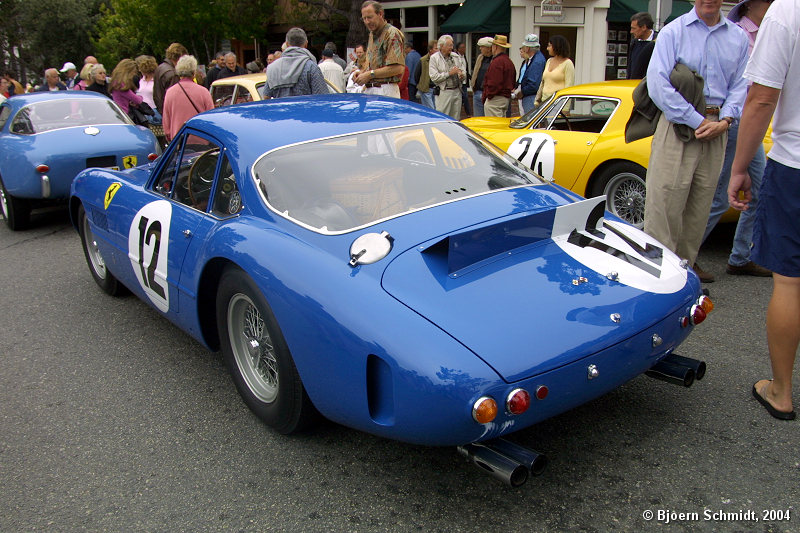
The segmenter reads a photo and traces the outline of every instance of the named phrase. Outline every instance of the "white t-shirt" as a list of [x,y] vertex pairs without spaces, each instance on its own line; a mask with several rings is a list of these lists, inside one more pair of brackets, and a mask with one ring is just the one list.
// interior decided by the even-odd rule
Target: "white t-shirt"
[[335,61],[326,59],[319,64],[319,67],[325,79],[330,82],[342,92],[345,90],[345,80],[342,68]]
[[776,0],[769,8],[759,28],[757,39],[745,71],[744,76],[753,82],[772,88],[781,90],[773,120],[773,147],[768,154],[770,158],[786,166],[800,169],[800,108],[797,103],[800,98],[800,3],[796,0]]

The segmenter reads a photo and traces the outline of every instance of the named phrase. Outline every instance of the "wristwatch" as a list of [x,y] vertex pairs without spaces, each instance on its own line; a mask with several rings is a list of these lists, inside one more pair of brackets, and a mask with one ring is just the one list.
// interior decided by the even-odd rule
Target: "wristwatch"
[[375,72],[374,70],[370,70],[370,77],[373,78],[375,77]]
[[721,118],[721,121],[725,121],[727,122],[729,127],[731,126],[734,120],[732,117],[728,116]]

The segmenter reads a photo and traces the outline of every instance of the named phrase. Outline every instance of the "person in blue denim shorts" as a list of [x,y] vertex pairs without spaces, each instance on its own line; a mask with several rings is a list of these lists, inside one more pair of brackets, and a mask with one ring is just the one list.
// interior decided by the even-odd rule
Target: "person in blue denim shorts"
[[767,310],[767,336],[773,379],[756,381],[750,393],[775,419],[792,420],[796,417],[792,401],[792,374],[797,349],[800,344],[800,197],[800,109],[797,105],[800,94],[800,3],[793,0],[776,0],[769,8],[759,30],[759,35],[743,76],[753,82],[744,106],[728,192],[729,203],[737,209],[746,210],[751,199],[751,181],[747,169],[768,127],[774,111],[773,128],[773,146],[769,153],[761,189],[754,228],[753,261],[773,272],[773,291]]

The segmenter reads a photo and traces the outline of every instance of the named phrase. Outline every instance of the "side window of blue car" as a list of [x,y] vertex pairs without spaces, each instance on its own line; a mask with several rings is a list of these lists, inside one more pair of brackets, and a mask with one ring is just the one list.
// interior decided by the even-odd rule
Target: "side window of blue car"
[[236,179],[229,161],[226,155],[224,154],[218,178],[218,183],[215,191],[214,200],[212,207],[212,214],[219,217],[228,217],[237,214],[242,208],[242,202]]
[[0,129],[2,129],[10,116],[11,112],[11,109],[9,105],[3,105],[0,109]]
[[175,144],[175,148],[169,156],[169,158],[161,168],[160,174],[159,174],[154,183],[153,187],[155,191],[167,197],[171,197],[174,189],[176,171],[177,167],[177,163],[181,150],[181,140]]

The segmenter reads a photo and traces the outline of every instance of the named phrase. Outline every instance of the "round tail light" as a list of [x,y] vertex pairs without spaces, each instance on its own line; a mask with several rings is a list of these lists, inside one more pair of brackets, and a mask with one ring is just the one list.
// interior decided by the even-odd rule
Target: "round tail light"
[[155,161],[159,156],[158,154],[154,153],[150,153],[149,155],[148,153],[147,159],[152,162],[153,161]]
[[698,305],[704,310],[706,314],[710,313],[714,309],[714,305],[712,301],[708,296],[703,295],[698,298]]
[[693,325],[696,325],[700,323],[705,320],[707,315],[705,310],[699,305],[692,305],[690,312],[690,318]]
[[485,396],[478,399],[473,406],[472,415],[475,421],[482,424],[486,424],[494,420],[497,416],[498,410],[496,401],[490,397]]
[[508,396],[506,402],[506,408],[507,412],[513,415],[518,415],[524,413],[529,408],[531,399],[530,394],[525,390],[520,388],[512,391]]
[[43,174],[49,172],[49,166],[44,164],[41,164],[36,167],[36,171]]

